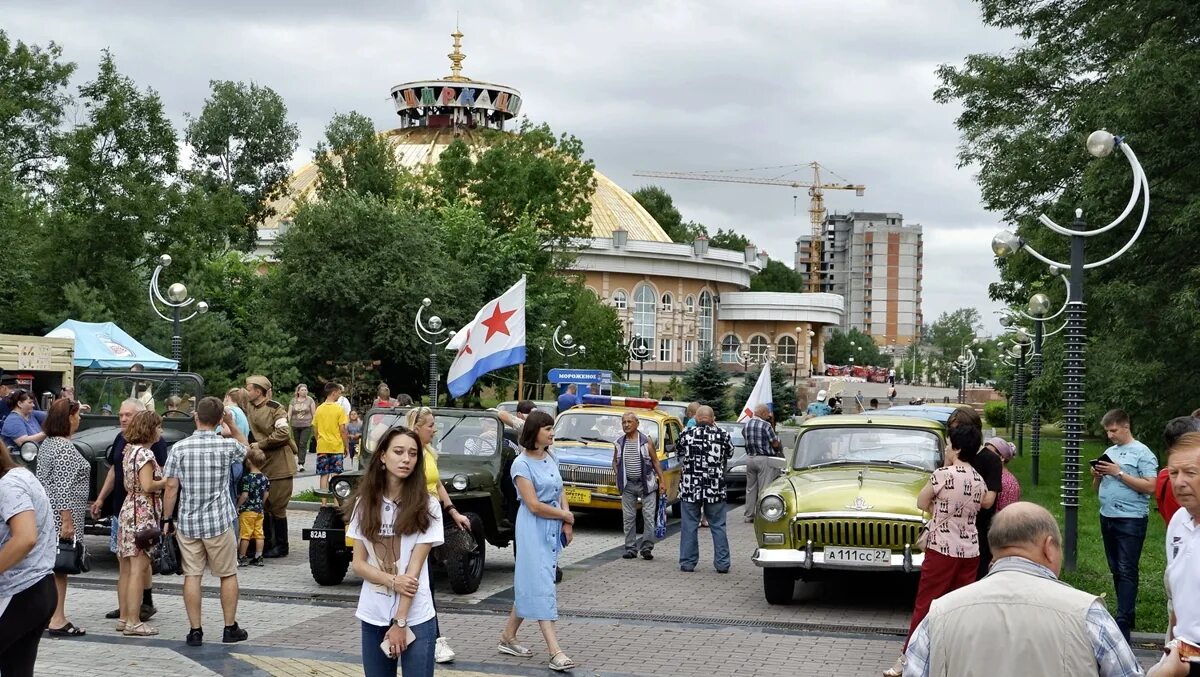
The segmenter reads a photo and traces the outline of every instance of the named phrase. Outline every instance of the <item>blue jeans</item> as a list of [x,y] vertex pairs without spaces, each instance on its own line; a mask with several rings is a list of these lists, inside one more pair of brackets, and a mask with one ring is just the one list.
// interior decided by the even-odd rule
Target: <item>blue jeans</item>
[[1106,517],[1102,515],[1100,519],[1101,533],[1109,567],[1113,577],[1117,600],[1116,622],[1126,640],[1130,639],[1130,633],[1135,626],[1135,614],[1139,577],[1139,563],[1147,529],[1147,518],[1122,518]]
[[436,618],[411,627],[415,639],[398,658],[391,658],[382,652],[380,646],[384,639],[388,628],[374,625],[366,622],[361,622],[362,660],[365,677],[396,677],[398,664],[405,677],[432,677],[434,673],[435,644],[437,633]]
[[695,569],[699,559],[698,530],[702,511],[707,519],[713,540],[714,552],[714,566],[719,571],[728,571],[731,565],[726,529],[726,502],[705,503],[681,501],[682,523],[679,563],[682,569]]

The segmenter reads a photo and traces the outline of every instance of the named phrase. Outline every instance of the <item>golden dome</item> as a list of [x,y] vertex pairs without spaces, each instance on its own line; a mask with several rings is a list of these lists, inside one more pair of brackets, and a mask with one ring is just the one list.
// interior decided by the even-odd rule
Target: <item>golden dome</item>
[[[614,230],[623,229],[628,233],[628,239],[669,243],[671,239],[649,213],[626,191],[598,171],[595,171],[596,187],[591,199],[592,210],[588,220],[593,238],[611,238]],[[390,143],[399,165],[412,169],[436,162],[441,154],[457,137],[474,147],[483,145],[482,134],[460,128],[457,133],[449,128],[421,127],[409,127],[380,133]],[[315,163],[310,162],[290,176],[286,193],[271,204],[276,214],[263,225],[269,229],[277,228],[280,222],[292,218],[298,199],[313,195],[319,174]]]

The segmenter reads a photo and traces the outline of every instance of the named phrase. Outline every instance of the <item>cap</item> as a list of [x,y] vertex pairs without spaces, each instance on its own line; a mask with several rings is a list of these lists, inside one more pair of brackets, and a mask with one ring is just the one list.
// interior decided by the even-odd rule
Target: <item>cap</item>
[[985,446],[989,445],[993,447],[1001,457],[1005,461],[1011,460],[1015,455],[1015,448],[1011,443],[999,437],[994,437],[986,440]]
[[253,375],[246,378],[246,385],[254,385],[259,387],[266,391],[270,391],[272,387],[270,380],[266,377],[261,375]]
[[817,394],[817,401],[825,401],[827,397],[827,393],[826,390],[820,390]]

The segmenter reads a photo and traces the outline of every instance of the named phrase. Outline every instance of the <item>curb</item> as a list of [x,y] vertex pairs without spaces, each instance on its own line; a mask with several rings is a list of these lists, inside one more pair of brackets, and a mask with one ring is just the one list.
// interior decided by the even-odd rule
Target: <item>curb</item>
[[300,501],[292,499],[288,505],[288,510],[294,510],[310,512],[319,512],[321,508],[320,502]]

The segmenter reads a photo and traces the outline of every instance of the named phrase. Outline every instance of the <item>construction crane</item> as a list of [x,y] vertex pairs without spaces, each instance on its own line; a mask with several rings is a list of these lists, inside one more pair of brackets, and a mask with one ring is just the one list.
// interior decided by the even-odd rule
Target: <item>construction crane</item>
[[[661,172],[645,171],[635,172],[634,176],[748,184],[782,186],[794,188],[807,188],[810,199],[809,211],[812,231],[809,246],[809,264],[808,287],[810,292],[820,292],[822,254],[821,247],[824,237],[823,228],[826,212],[824,204],[824,190],[854,190],[857,196],[863,196],[866,186],[859,184],[852,184],[816,162],[812,162],[807,165],[812,171],[812,180],[808,182],[795,181],[782,178],[769,178],[738,176],[727,172]],[[823,181],[821,174],[822,170],[842,180],[844,183],[828,183]],[[767,167],[762,169],[798,168],[804,165],[791,165],[784,167]]]

